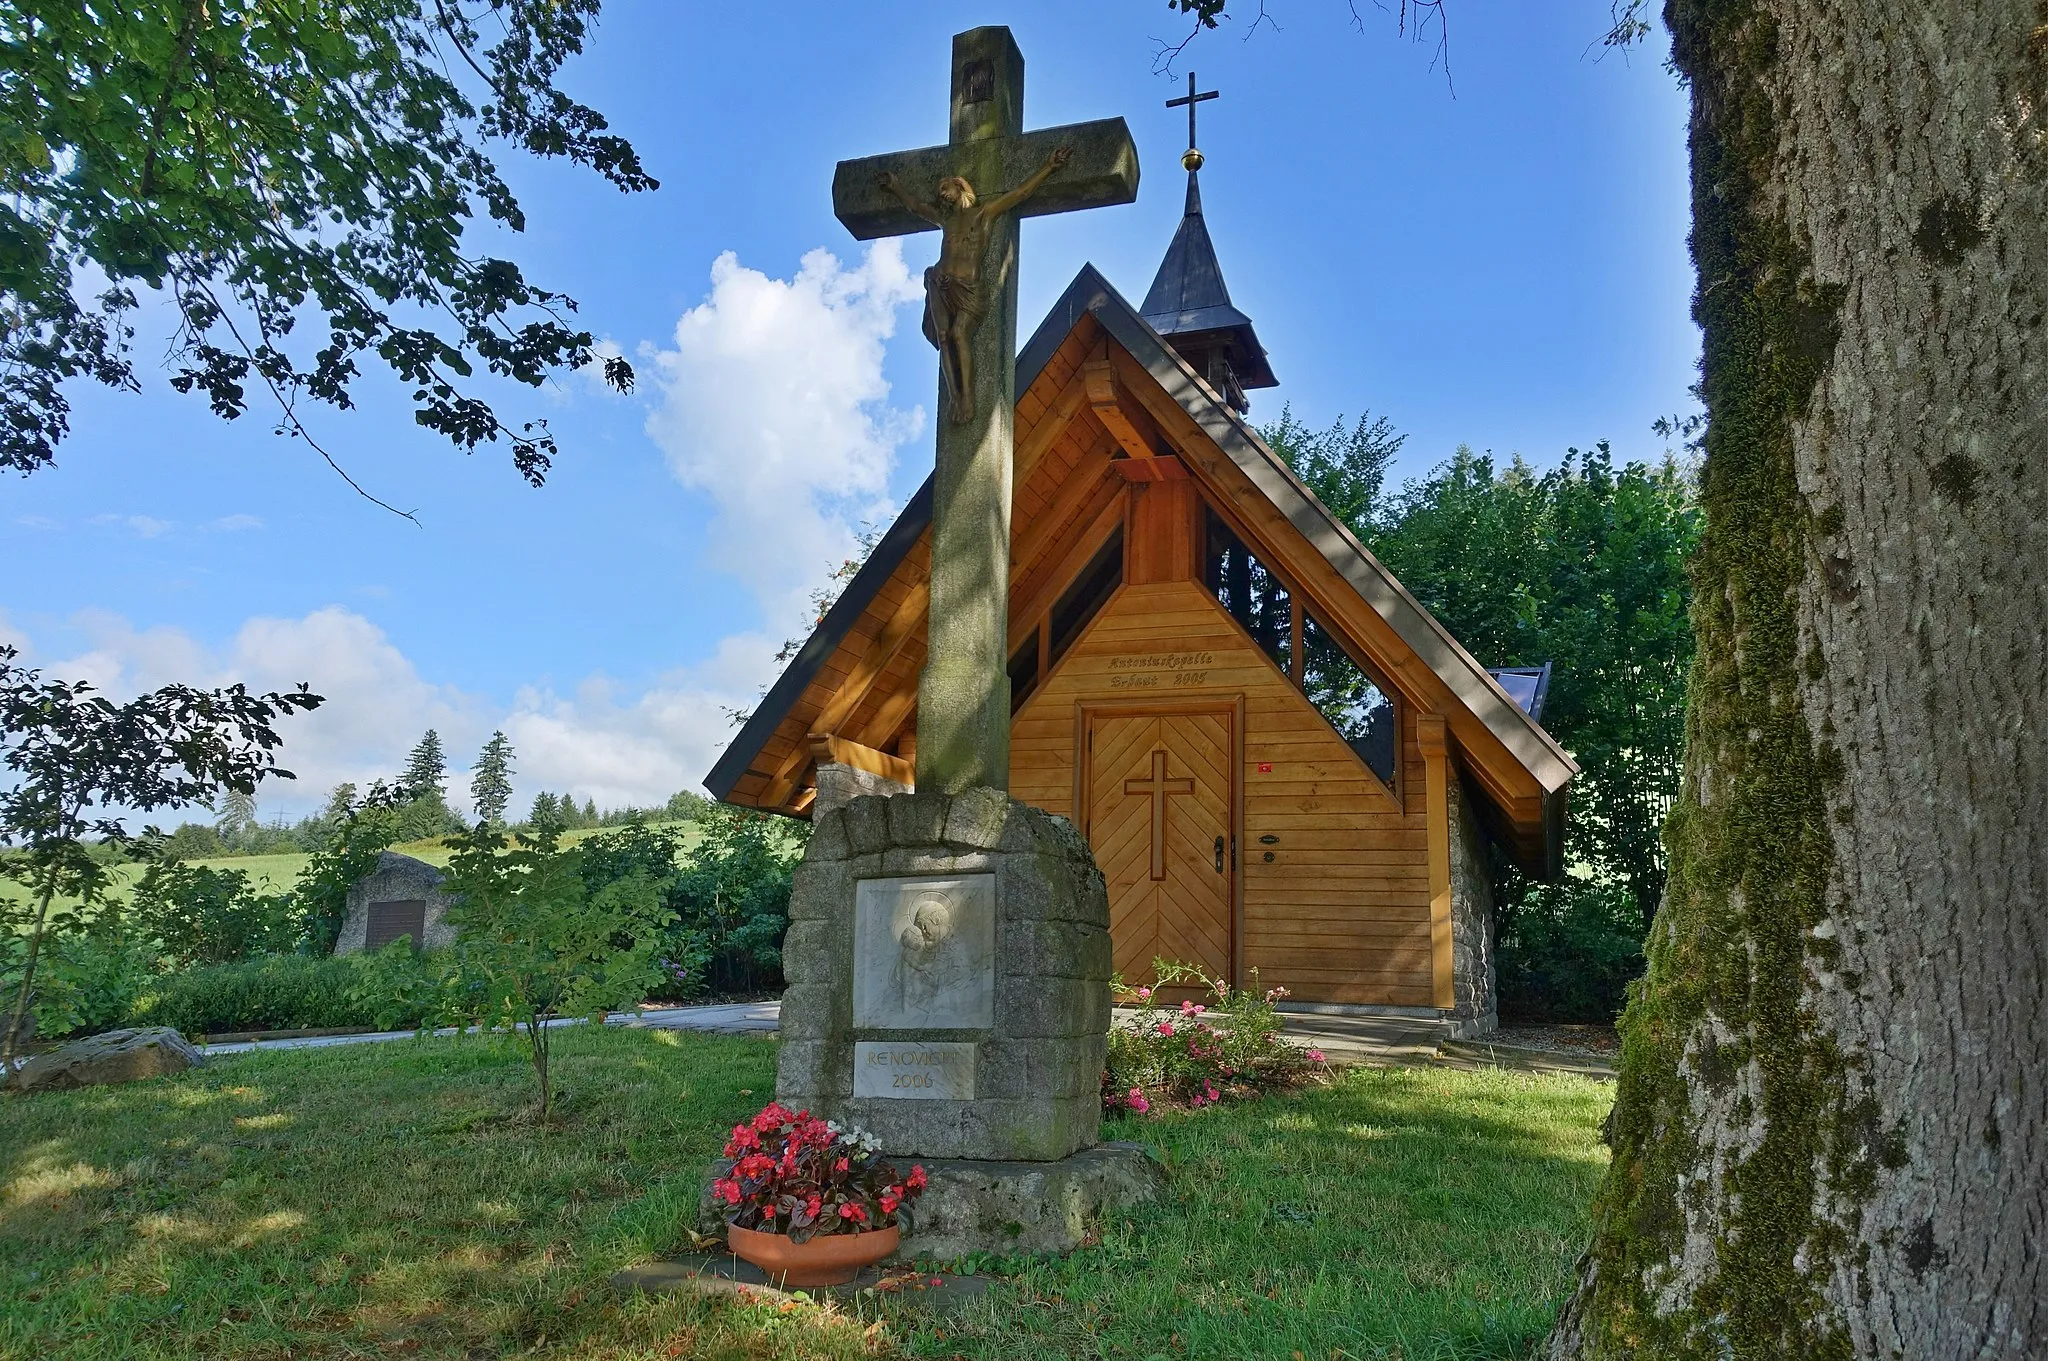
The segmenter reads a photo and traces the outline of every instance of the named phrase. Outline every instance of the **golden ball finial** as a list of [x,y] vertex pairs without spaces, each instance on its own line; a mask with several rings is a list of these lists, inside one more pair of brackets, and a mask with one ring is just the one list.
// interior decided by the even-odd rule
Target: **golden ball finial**
[[1190,147],[1181,158],[1181,163],[1185,169],[1192,172],[1200,169],[1205,161],[1204,154],[1197,149]]

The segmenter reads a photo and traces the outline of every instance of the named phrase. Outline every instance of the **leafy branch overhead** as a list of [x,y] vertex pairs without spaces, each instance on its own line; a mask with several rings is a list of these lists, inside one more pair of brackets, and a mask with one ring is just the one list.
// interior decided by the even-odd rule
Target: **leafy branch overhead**
[[564,61],[581,51],[600,0],[139,0],[107,6],[70,0],[0,0],[0,466],[26,474],[51,464],[70,424],[65,381],[79,377],[136,390],[132,319],[149,291],[176,311],[166,359],[177,390],[203,393],[219,416],[239,418],[255,396],[276,410],[279,432],[304,439],[332,463],[304,423],[304,401],[348,409],[365,361],[374,359],[409,387],[417,422],[465,449],[504,438],[521,475],[538,486],[558,451],[544,420],[510,426],[468,385],[480,372],[538,387],[554,372],[598,364],[613,387],[629,389],[633,371],[622,357],[598,357],[569,297],[530,283],[514,262],[465,250],[465,230],[480,216],[504,230],[524,230],[522,209],[483,147],[494,140],[587,165],[624,192],[656,188],[632,147],[553,83]]

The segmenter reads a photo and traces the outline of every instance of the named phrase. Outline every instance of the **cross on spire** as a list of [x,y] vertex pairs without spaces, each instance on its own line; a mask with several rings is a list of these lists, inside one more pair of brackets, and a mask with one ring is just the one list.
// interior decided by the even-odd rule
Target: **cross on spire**
[[1200,168],[1204,158],[1197,145],[1196,126],[1197,104],[1220,97],[1220,91],[1197,92],[1196,74],[1191,70],[1188,77],[1188,92],[1186,96],[1168,100],[1165,107],[1172,108],[1186,106],[1188,110],[1188,148],[1182,158],[1183,166],[1191,172]]

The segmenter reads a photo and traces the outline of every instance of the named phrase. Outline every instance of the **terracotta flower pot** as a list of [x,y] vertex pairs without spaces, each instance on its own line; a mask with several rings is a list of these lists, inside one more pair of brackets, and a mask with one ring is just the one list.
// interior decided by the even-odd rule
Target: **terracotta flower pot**
[[728,1248],[785,1286],[799,1287],[835,1285],[851,1282],[862,1269],[889,1256],[900,1244],[900,1229],[894,1226],[853,1234],[817,1235],[802,1243],[793,1242],[787,1235],[751,1229],[728,1223]]

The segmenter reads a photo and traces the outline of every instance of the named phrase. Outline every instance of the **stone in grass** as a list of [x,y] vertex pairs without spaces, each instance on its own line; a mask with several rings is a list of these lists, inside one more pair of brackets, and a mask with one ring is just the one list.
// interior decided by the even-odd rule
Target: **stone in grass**
[[172,1074],[205,1064],[204,1055],[177,1031],[166,1026],[116,1030],[79,1040],[32,1058],[16,1073],[14,1088],[19,1091],[54,1090],[124,1082]]

